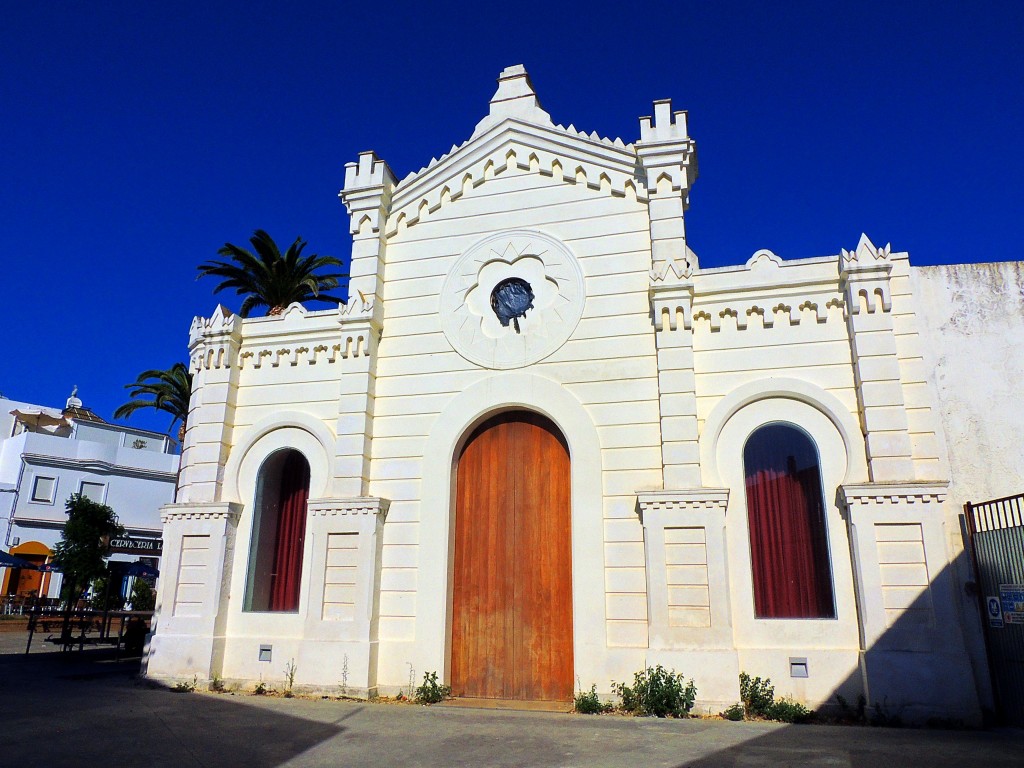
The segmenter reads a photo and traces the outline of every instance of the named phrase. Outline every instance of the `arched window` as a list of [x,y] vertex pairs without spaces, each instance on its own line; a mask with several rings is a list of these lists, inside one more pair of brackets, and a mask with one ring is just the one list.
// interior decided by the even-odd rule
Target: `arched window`
[[258,475],[245,604],[246,611],[298,611],[307,503],[310,479],[309,464],[300,452],[289,448],[274,453],[263,462]]
[[759,618],[835,618],[835,608],[825,520],[820,466],[816,446],[802,430],[788,424],[772,423],[757,429],[748,439],[744,449],[744,468],[752,566],[755,615]]

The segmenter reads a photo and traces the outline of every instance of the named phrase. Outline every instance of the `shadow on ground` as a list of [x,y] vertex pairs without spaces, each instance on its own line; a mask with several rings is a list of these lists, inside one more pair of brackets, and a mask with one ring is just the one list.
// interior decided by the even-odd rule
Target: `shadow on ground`
[[110,651],[20,653],[25,641],[19,635],[18,642],[0,646],[0,764],[6,766],[111,766],[117,768],[184,766],[267,768],[274,766],[474,766],[578,766],[582,768],[658,766],[704,768],[724,766],[921,766],[949,768],[978,765],[994,768],[1022,765],[1024,731],[964,732],[821,726],[781,726],[773,724],[615,717],[590,717],[548,713],[386,705],[312,699],[289,699],[224,694],[178,693],[137,680],[139,659],[117,661]]
[[89,649],[82,651],[0,655],[0,720],[2,732],[1,762],[6,765],[76,766],[109,765],[124,768],[128,766],[247,766],[251,768],[272,768],[340,733],[344,728],[336,723],[321,723],[245,703],[239,697],[188,695],[138,681],[139,659],[117,660],[112,651]]

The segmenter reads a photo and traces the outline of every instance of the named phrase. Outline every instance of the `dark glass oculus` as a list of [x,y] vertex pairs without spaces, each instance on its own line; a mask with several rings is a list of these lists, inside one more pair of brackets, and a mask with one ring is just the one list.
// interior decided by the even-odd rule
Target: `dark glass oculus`
[[531,287],[525,280],[517,277],[510,277],[499,282],[491,292],[490,305],[502,326],[507,327],[511,321],[517,333],[521,333],[518,318],[525,317],[527,311],[533,308],[533,301],[535,297]]

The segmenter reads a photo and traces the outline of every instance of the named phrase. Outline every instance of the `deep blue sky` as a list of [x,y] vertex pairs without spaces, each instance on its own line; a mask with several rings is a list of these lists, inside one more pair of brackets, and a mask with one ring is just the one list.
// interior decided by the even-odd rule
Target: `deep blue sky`
[[[701,167],[687,220],[690,242],[706,267],[744,262],[757,248],[770,247],[785,259],[828,254],[854,246],[861,232],[909,253],[915,265],[1019,258],[1024,162],[1024,2],[781,2],[633,3],[257,2],[0,2],[0,236],[4,313],[0,391],[10,398],[58,406],[76,383],[86,404],[108,418],[139,371],[184,360],[190,318],[211,312],[218,299],[237,309],[235,296],[212,296],[213,280],[195,281],[196,267],[227,241],[243,244],[258,226],[286,245],[301,234],[313,252],[349,257],[346,213],[337,198],[345,163],[374,148],[401,177],[466,139],[485,112],[501,68],[523,62],[554,121],[632,142],[654,99],[669,97],[688,112]],[[167,418],[139,415],[130,423],[164,431]]]

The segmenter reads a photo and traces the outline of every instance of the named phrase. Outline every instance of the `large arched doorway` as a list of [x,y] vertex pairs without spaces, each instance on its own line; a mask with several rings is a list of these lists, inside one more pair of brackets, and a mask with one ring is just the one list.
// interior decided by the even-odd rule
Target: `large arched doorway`
[[451,683],[456,696],[547,701],[570,701],[573,691],[573,635],[570,490],[570,462],[567,444],[554,423],[537,414],[513,410],[490,418],[473,431],[457,459]]

